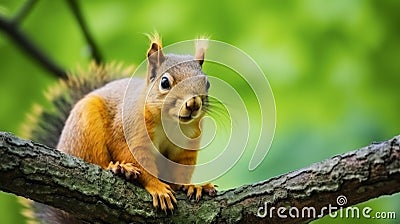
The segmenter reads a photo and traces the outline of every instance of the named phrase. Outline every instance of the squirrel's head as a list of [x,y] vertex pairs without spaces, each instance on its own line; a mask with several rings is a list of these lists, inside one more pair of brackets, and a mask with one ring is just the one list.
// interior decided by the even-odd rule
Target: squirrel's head
[[151,40],[150,48],[147,54],[148,63],[147,76],[147,86],[148,94],[146,100],[146,104],[155,109],[162,111],[163,116],[177,120],[181,123],[185,124],[201,118],[204,114],[205,108],[208,104],[207,99],[208,91],[210,84],[206,75],[202,71],[202,66],[208,41],[204,38],[196,40],[196,48],[194,56],[188,55],[164,54],[159,36],[155,35]]

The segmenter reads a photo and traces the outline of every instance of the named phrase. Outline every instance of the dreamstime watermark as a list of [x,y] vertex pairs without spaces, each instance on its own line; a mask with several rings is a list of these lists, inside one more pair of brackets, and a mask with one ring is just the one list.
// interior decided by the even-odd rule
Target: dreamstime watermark
[[367,206],[362,208],[357,207],[353,206],[345,207],[347,203],[347,198],[343,195],[339,195],[336,200],[336,205],[329,204],[319,209],[311,206],[301,207],[303,208],[291,207],[279,207],[277,208],[273,206],[269,207],[266,201],[263,206],[259,206],[257,213],[257,216],[261,218],[270,218],[277,217],[282,219],[291,218],[320,218],[328,214],[332,218],[358,219],[362,218],[371,219],[396,219],[396,212],[392,211],[375,211],[370,207]]

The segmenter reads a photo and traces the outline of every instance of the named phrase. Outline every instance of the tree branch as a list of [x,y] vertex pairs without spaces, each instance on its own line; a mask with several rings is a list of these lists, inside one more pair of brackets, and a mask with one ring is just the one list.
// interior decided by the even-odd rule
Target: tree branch
[[74,15],[75,16],[87,42],[89,44],[92,55],[96,63],[99,64],[103,61],[102,56],[93,38],[85,21],[81,11],[76,0],[66,0],[69,5]]
[[16,25],[16,26],[22,22],[22,21],[32,9],[33,7],[37,2],[37,0],[27,0],[24,5],[23,5],[19,11],[13,18],[10,22]]
[[57,77],[64,79],[68,78],[67,77],[65,70],[60,67],[46,55],[32,42],[23,34],[14,22],[8,20],[4,17],[0,15],[0,29],[4,31],[10,38],[12,40],[19,46],[21,50],[30,56],[44,68]]
[[[318,216],[322,208],[331,204],[337,207],[336,200],[339,195],[347,196],[347,203],[343,207],[357,204],[382,195],[389,195],[400,191],[400,136],[381,143],[375,143],[361,149],[336,156],[302,169],[295,171],[258,183],[245,186],[219,193],[215,198],[206,197],[197,203],[187,200],[183,193],[177,193],[178,207],[173,214],[165,214],[152,208],[151,197],[142,187],[129,183],[107,171],[103,170],[99,167],[88,163],[37,143],[20,139],[8,133],[1,132],[0,137],[0,189],[9,192],[60,208],[86,221],[105,223],[137,222],[164,223],[196,222],[207,223],[214,222],[218,223],[239,221],[243,223],[263,223],[267,222],[294,223],[306,222],[316,218],[311,216],[294,219],[283,219],[272,213],[263,218],[257,217],[257,212],[263,214],[265,205],[269,208],[274,207],[295,207],[299,209],[311,206],[316,209]],[[326,209],[323,214],[328,214]]]

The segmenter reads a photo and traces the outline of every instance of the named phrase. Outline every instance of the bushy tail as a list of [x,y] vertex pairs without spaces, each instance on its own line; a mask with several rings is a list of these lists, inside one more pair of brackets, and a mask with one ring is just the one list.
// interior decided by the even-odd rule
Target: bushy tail
[[[73,73],[69,74],[67,80],[60,80],[58,84],[48,90],[47,97],[50,103],[50,108],[45,108],[35,104],[34,111],[28,117],[28,121],[24,123],[23,132],[24,137],[56,149],[56,147],[64,125],[73,106],[88,93],[102,86],[111,81],[122,78],[131,76],[133,72],[133,67],[123,68],[122,64],[117,64],[113,63],[105,65],[99,65],[92,63],[87,71],[80,69]],[[22,204],[28,209],[22,212],[30,220],[39,219],[46,223],[77,223],[72,219],[68,222],[68,214],[55,208],[50,207],[39,203],[33,203],[26,199],[21,199]],[[62,220],[53,220],[58,218],[67,218]]]

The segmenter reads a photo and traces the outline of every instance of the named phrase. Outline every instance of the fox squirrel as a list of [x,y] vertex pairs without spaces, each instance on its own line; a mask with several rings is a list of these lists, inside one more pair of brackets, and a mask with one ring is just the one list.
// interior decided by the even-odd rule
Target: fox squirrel
[[[150,48],[147,53],[147,75],[145,79],[135,78],[131,79],[127,77],[132,74],[133,69],[122,70],[122,66],[92,64],[89,73],[79,72],[78,76],[71,75],[58,86],[52,100],[55,107],[53,111],[40,111],[34,129],[30,131],[30,138],[56,148],[65,153],[81,158],[86,161],[100,166],[122,176],[130,181],[137,181],[150,193],[153,199],[153,206],[166,212],[173,209],[177,202],[173,191],[180,190],[186,191],[189,198],[194,197],[198,201],[204,192],[213,197],[217,192],[213,184],[209,183],[199,187],[189,183],[193,172],[193,166],[183,169],[168,170],[172,177],[178,178],[176,183],[163,182],[158,177],[158,171],[162,169],[158,163],[157,156],[151,151],[153,146],[165,157],[178,164],[189,165],[195,165],[200,142],[200,121],[209,105],[207,96],[210,85],[206,76],[202,71],[206,46],[206,40],[197,41],[195,56],[186,55],[164,54],[159,36],[156,34],[150,38]],[[35,203],[39,218],[48,219],[62,223],[76,222],[72,216],[57,209],[41,204]],[[181,145],[176,145],[167,136],[162,127],[164,118],[169,122],[177,122],[182,129],[188,140]],[[125,91],[129,85],[135,94],[129,95],[124,98]]]

